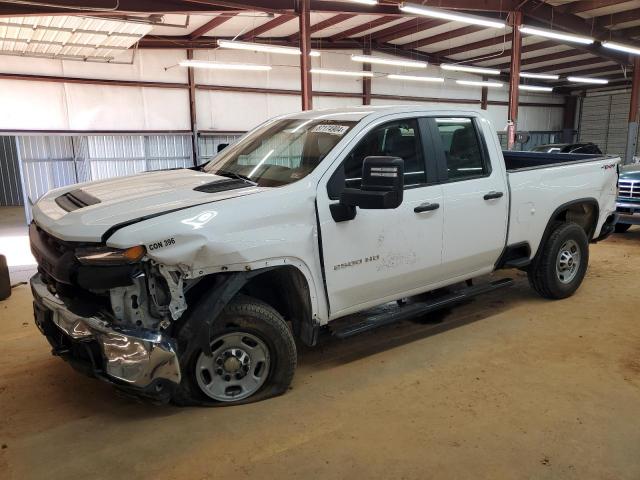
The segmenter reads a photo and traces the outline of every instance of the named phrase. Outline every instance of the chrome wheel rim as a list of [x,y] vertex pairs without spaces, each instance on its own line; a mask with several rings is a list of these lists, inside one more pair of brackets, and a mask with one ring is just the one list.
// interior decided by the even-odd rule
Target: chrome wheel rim
[[567,240],[561,247],[558,253],[556,265],[556,274],[560,282],[566,284],[571,282],[576,276],[580,268],[581,254],[580,248],[574,240]]
[[223,402],[238,401],[246,398],[256,393],[265,382],[269,374],[270,358],[268,347],[261,339],[254,335],[244,332],[233,332],[216,337],[211,343],[212,356],[208,356],[201,352],[196,363],[196,379],[201,390],[212,399]]

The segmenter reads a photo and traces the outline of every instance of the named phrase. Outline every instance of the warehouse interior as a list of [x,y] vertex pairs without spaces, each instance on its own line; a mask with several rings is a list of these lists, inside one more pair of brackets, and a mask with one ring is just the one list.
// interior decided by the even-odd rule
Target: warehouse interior
[[[504,150],[529,151],[541,146],[594,144],[602,154],[620,158],[620,168],[634,169],[640,161],[640,0],[446,0],[407,2],[389,0],[65,0],[59,2],[0,0],[0,253],[6,257],[12,288],[10,299],[0,301],[0,406],[7,420],[0,424],[0,478],[248,478],[350,478],[640,478],[640,340],[633,303],[640,276],[638,225],[592,245],[585,283],[575,295],[559,302],[540,299],[529,290],[526,272],[498,271],[493,277],[514,279],[514,286],[423,318],[402,321],[343,341],[323,332],[316,348],[298,345],[298,371],[286,395],[247,405],[211,409],[148,405],[116,393],[109,384],[82,377],[50,353],[51,348],[34,323],[29,279],[38,269],[28,243],[33,204],[53,189],[158,170],[187,169],[206,164],[252,129],[276,116],[309,110],[417,105],[452,111],[479,111],[489,120]],[[623,195],[640,200],[639,182]]]

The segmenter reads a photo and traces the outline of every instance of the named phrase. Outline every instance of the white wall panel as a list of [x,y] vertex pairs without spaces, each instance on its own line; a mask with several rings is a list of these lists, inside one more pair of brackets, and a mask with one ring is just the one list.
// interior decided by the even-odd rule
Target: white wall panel
[[11,130],[64,130],[69,128],[66,106],[64,84],[11,80],[0,80],[0,129]]
[[[0,118],[0,128],[8,129],[139,130],[189,130],[188,90],[55,83],[0,80],[0,99],[4,114]],[[1,57],[0,72],[50,75],[89,78],[187,83],[187,69],[175,65],[187,55],[184,50],[144,50],[137,52],[134,65],[109,65],[67,61],[13,57]],[[197,90],[197,110],[198,128],[202,130],[244,131],[275,115],[299,111],[301,102],[298,96]],[[195,51],[195,58],[225,62],[268,64],[274,66],[270,72],[228,72],[198,69],[195,73],[197,83],[202,84],[297,90],[300,84],[298,57],[217,49]],[[442,98],[471,99],[479,102],[466,107],[478,109],[481,92],[480,87],[462,87],[454,83],[457,78],[479,78],[471,75],[457,72],[445,72],[434,66],[419,71],[379,65],[373,70],[383,73],[408,73],[420,75],[445,76],[447,80],[444,85],[394,81],[378,76],[372,80],[372,94]],[[561,128],[562,109],[542,107],[521,107],[519,128],[523,130],[556,130]],[[362,93],[362,79],[315,74],[313,78],[313,90]],[[321,57],[312,59],[313,67],[357,71],[362,69],[362,64],[351,61],[350,55],[361,51],[324,51]],[[315,97],[315,108],[328,108],[360,104],[359,98]],[[492,106],[486,113],[499,131],[506,125],[506,106]],[[565,99],[555,95],[521,95],[521,102],[562,104]],[[489,91],[489,100],[506,102],[508,91],[506,84],[502,89]],[[377,104],[396,104],[409,102],[373,100]]]

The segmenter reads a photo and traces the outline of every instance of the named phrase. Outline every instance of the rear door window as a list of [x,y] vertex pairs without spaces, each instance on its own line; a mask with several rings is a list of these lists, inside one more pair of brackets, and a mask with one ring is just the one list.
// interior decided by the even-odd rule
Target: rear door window
[[483,150],[477,130],[472,118],[463,118],[443,117],[435,119],[435,126],[440,138],[441,147],[446,161],[447,174],[449,181],[454,181],[489,175],[489,169],[484,159]]

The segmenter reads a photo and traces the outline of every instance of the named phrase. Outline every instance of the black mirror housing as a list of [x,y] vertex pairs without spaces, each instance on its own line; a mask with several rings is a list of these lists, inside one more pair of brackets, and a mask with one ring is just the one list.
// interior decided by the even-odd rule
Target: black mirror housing
[[404,187],[404,162],[401,158],[395,157],[372,156],[364,158],[361,185],[361,189],[345,188],[340,197],[340,203],[348,206],[359,207],[363,209],[394,209],[402,204]]

